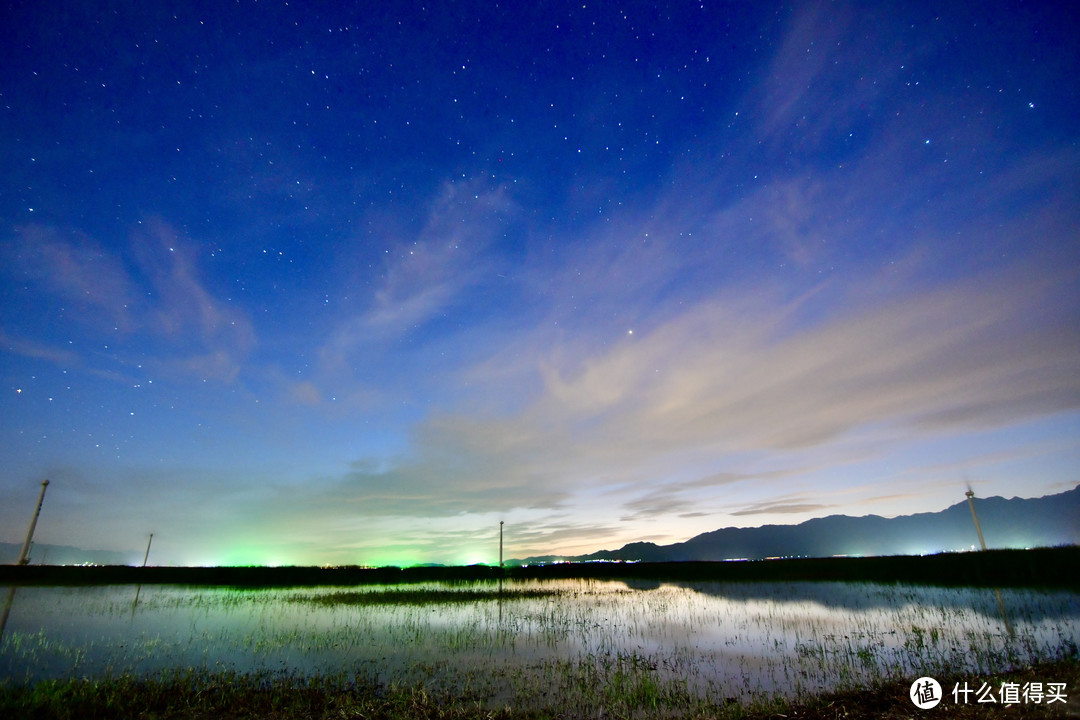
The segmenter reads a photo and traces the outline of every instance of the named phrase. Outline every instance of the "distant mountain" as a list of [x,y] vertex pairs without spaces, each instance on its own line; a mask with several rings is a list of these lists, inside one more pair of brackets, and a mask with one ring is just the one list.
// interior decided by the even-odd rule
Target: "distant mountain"
[[[617,550],[605,550],[582,556],[544,556],[508,561],[507,564],[534,564],[559,560],[584,561],[607,560],[652,562],[687,561],[712,561],[799,556],[803,557],[913,555],[978,548],[979,541],[966,499],[941,511],[888,518],[874,515],[856,517],[837,515],[812,519],[796,525],[770,525],[748,528],[725,528],[695,536],[686,542],[664,545],[645,542],[630,543]],[[1064,493],[1032,499],[992,497],[975,499],[975,507],[988,548],[1018,548],[1080,544],[1080,490],[1079,486]]]
[[[34,543],[30,555],[30,564],[71,565],[85,564],[106,565],[116,565],[131,564],[135,562],[137,553],[129,553],[101,550],[87,550],[71,546]],[[13,564],[17,562],[22,545],[12,543],[0,542],[0,564]]]

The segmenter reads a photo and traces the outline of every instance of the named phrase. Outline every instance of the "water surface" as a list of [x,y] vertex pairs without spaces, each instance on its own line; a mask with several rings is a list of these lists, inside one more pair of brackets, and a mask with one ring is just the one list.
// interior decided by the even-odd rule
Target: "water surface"
[[1074,593],[1002,590],[1000,607],[993,590],[840,583],[634,583],[576,580],[522,581],[244,590],[171,586],[19,587],[0,646],[0,677],[28,683],[45,678],[100,677],[124,673],[146,676],[175,669],[359,676],[384,684],[417,684],[453,691],[464,689],[503,702],[581,681],[605,682],[622,673],[704,697],[724,698],[776,694],[791,696],[844,686],[867,685],[877,680],[966,670],[975,677],[1075,651],[1080,639],[1080,597]]

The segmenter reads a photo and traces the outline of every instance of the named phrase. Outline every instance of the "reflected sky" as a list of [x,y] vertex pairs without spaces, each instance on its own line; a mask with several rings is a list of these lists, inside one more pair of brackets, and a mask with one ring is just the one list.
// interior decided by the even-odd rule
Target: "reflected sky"
[[[882,677],[906,677],[966,669],[975,675],[1055,657],[1080,641],[1080,596],[1010,589],[1002,592],[1016,636],[1008,637],[991,590],[844,584],[663,585],[651,590],[634,589],[621,582],[577,581],[506,583],[501,600],[497,583],[422,584],[405,589],[490,593],[490,599],[462,602],[356,603],[328,605],[312,600],[343,589],[223,590],[144,586],[135,606],[136,587],[20,588],[0,650],[0,675],[20,680],[118,673],[152,674],[171,667],[297,674],[349,672],[382,682],[405,681],[450,688],[471,678],[502,698],[527,677],[555,677],[567,666],[632,660],[663,681],[686,681],[698,694],[722,697],[778,692],[811,692],[847,683],[867,684]],[[542,597],[515,597],[520,590],[548,592]],[[397,588],[364,588],[363,593],[377,593]]]

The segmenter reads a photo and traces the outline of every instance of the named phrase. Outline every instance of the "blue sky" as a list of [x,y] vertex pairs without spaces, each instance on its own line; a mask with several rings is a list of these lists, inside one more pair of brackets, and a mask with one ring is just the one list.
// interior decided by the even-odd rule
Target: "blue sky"
[[51,479],[37,541],[131,552],[137,560],[151,531],[160,564],[494,562],[499,520],[505,520],[508,556],[586,552],[639,540],[675,542],[718,527],[792,523],[828,514],[909,514],[960,502],[968,482],[979,495],[1037,497],[1075,487],[1080,464],[1079,177],[1076,19],[1047,6],[992,3],[974,10],[918,4],[550,3],[527,9],[486,3],[363,5],[283,2],[191,3],[176,9],[109,1],[80,7],[6,6],[0,104],[0,513],[4,541],[21,541],[42,478]]

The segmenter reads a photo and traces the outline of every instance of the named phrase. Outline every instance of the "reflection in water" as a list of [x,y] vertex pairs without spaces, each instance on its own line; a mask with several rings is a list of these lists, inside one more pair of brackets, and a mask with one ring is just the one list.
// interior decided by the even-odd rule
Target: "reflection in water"
[[16,592],[16,588],[14,586],[10,588],[5,601],[2,616],[0,616],[0,641],[2,641],[4,633],[8,620],[9,615],[13,604]]
[[[1005,619],[997,603],[990,604],[984,596],[985,590],[980,588],[949,588],[903,585],[877,585],[870,583],[816,582],[761,582],[757,583],[683,582],[670,584],[698,593],[736,600],[760,600],[780,598],[787,602],[810,603],[837,610],[857,611],[876,610],[886,611],[901,605],[932,600],[936,604],[948,609],[959,611],[967,609],[996,618]],[[1021,589],[1004,591],[1013,599],[1022,598],[1021,604],[1045,594]],[[1050,612],[1056,617],[1058,608],[1035,602],[1024,610],[1029,619],[1032,613]],[[1057,593],[1066,597],[1070,593]]]
[[135,611],[137,607],[139,602],[139,598],[141,591],[141,583],[137,585],[135,595],[131,607],[131,619],[134,620]]
[[[1058,656],[1080,642],[1080,595],[1007,589],[1000,594],[1013,610],[1013,623],[1005,626],[986,590],[832,583],[645,584],[639,589],[620,582],[576,580],[499,582],[368,587],[249,590],[173,587],[22,588],[0,645],[0,676],[27,680],[124,672],[145,675],[172,668],[336,674],[357,673],[383,682],[426,683],[445,688],[486,681],[494,694],[529,676],[533,686],[564,682],[569,669],[621,663],[660,682],[674,681],[702,696],[727,697],[777,693],[793,695],[844,685],[869,684],[884,677],[910,677],[965,668],[980,674]],[[328,602],[330,596],[348,598],[347,602]]]
[[1008,618],[1006,611],[1005,606],[1000,590],[995,587],[994,592],[1000,612],[1003,623],[1010,637],[1015,637],[1015,632]]

